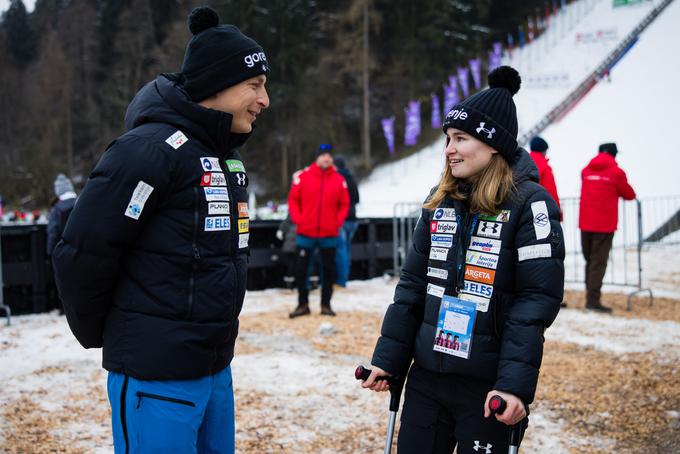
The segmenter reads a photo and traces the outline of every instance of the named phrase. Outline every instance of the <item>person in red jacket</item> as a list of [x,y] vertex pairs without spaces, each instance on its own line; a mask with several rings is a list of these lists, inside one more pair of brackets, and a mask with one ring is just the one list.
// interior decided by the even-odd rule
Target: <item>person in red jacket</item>
[[288,315],[292,318],[310,314],[308,297],[307,274],[310,256],[318,247],[322,260],[322,269],[321,314],[335,316],[330,304],[335,280],[335,255],[338,235],[348,213],[349,207],[349,195],[345,178],[333,167],[332,147],[327,144],[322,144],[316,154],[316,161],[295,177],[288,197],[289,211],[292,221],[297,227],[296,243],[298,254],[296,277],[298,292],[298,307]]
[[616,143],[606,143],[599,146],[599,154],[582,170],[582,183],[580,203],[579,224],[583,254],[586,261],[585,273],[586,277],[586,308],[599,312],[610,313],[612,309],[602,305],[600,301],[602,282],[606,271],[607,261],[618,222],[618,197],[632,201],[636,196],[634,189],[629,185],[625,172],[617,164],[615,158],[618,152]]
[[546,156],[549,147],[547,142],[543,138],[536,136],[530,140],[530,156],[538,168],[539,176],[539,184],[545,188],[555,201],[561,213],[561,208],[553,172]]

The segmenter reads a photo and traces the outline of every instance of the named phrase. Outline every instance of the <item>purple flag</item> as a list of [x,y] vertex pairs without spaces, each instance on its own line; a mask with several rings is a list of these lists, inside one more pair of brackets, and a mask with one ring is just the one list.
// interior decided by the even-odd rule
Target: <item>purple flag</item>
[[481,88],[481,58],[470,59],[469,63],[472,75],[474,86],[477,91]]
[[411,146],[416,144],[418,136],[419,136],[421,127],[420,122],[420,101],[410,101],[408,109],[406,111],[406,121],[404,143],[407,146]]
[[449,76],[449,85],[444,85],[444,116],[459,102],[457,87],[457,78],[454,76]]
[[440,104],[438,95],[432,93],[432,103],[431,122],[431,126],[433,129],[437,129],[441,128],[442,124],[441,123],[441,119]]
[[467,67],[459,67],[457,72],[458,76],[458,81],[460,85],[462,93],[464,98],[467,98],[469,94],[468,77],[468,72]]
[[[494,42],[493,45],[493,51],[497,56],[502,57],[502,43],[500,42]],[[509,46],[511,46],[512,39],[511,35],[507,35],[509,36]]]
[[489,55],[489,69],[488,67],[489,72],[498,67],[501,66],[502,62],[502,56],[497,54],[494,52],[490,52]]
[[393,156],[395,151],[394,144],[394,117],[386,118],[381,120],[383,131],[387,144],[390,155]]

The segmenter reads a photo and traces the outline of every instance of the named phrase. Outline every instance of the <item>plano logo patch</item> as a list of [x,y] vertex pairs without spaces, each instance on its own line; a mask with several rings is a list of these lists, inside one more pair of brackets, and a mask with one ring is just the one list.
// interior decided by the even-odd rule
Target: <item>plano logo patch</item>
[[431,247],[429,257],[430,260],[435,260],[446,261],[448,254],[449,249],[445,248],[435,247]]
[[239,219],[238,222],[238,229],[239,233],[248,233],[249,231],[249,219]]
[[138,220],[142,213],[145,204],[154,189],[152,186],[140,180],[137,185],[126,208],[124,215],[135,220]]
[[226,160],[225,162],[227,166],[228,171],[231,172],[240,172],[245,173],[246,171],[243,162],[239,160]]
[[445,288],[443,287],[428,283],[427,289],[427,293],[436,297],[441,298],[444,296]]
[[229,202],[208,202],[208,214],[211,215],[220,214],[224,214],[229,215]]
[[432,267],[428,267],[428,271],[427,276],[445,280],[448,278],[448,270],[437,268]]
[[204,224],[204,231],[225,231],[230,230],[230,218],[227,216],[222,216],[220,217],[206,217]]
[[219,187],[203,187],[204,190],[206,201],[229,201],[229,194],[227,188]]
[[502,228],[503,224],[498,222],[484,221],[480,221],[477,233],[479,235],[492,238],[500,238]]
[[473,236],[471,239],[469,249],[487,253],[498,254],[500,253],[501,244],[501,240],[490,239],[481,237]]
[[227,186],[227,182],[224,173],[218,172],[209,172],[203,174],[201,181],[201,186]]
[[188,139],[180,130],[179,130],[174,133],[174,134],[167,138],[165,142],[167,143],[176,150],[189,140]]
[[202,168],[206,172],[218,172],[222,171],[219,162],[219,158],[207,157],[201,157],[200,160]]
[[540,244],[536,245],[528,246],[518,248],[518,261],[522,262],[522,261],[535,259],[542,258],[548,258],[552,256],[552,253],[550,244]]
[[496,270],[498,263],[498,256],[479,252],[468,251],[466,255],[466,264],[474,265]]
[[490,285],[494,283],[495,275],[495,271],[487,269],[475,267],[476,266],[467,265],[465,269],[465,278],[472,281],[484,283]]
[[248,247],[249,237],[249,233],[247,234],[240,234],[239,237],[239,243],[238,245],[239,249]]
[[249,217],[249,213],[248,204],[244,202],[239,202],[237,206],[238,212],[238,217],[241,218],[247,218]]
[[532,202],[531,206],[533,217],[533,224],[537,240],[545,239],[550,233],[551,228],[550,225],[547,208],[545,201],[535,201],[537,202]]
[[465,280],[464,283],[463,293],[474,295],[484,298],[491,298],[493,291],[493,286],[471,281]]
[[437,221],[456,221],[456,216],[455,209],[451,208],[438,208],[434,210],[433,219]]
[[455,234],[457,231],[457,222],[443,221],[431,221],[431,233],[442,233]]
[[453,235],[447,234],[431,234],[431,245],[434,246],[448,248],[452,247],[453,243]]

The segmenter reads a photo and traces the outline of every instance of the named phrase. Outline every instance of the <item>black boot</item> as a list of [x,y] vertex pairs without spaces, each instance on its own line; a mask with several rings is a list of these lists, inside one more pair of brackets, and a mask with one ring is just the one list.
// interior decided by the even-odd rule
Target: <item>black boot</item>
[[321,308],[321,315],[332,316],[336,316],[336,314],[330,307],[330,305],[322,305]]
[[310,310],[308,304],[299,304],[298,306],[293,312],[289,313],[289,318],[293,319],[294,318],[301,316],[308,315],[310,314]]
[[587,311],[600,312],[598,313],[611,314],[612,312],[612,308],[604,306],[600,304],[596,304],[598,305],[586,305],[585,308]]

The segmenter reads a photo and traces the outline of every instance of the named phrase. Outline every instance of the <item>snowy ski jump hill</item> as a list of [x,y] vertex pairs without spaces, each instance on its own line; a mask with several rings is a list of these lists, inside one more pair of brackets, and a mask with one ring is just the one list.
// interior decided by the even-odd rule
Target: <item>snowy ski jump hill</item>
[[[610,71],[610,80],[602,80],[561,120],[549,126],[542,134],[550,145],[548,156],[554,171],[560,197],[578,197],[580,190],[580,171],[596,153],[599,143],[615,141],[620,151],[617,160],[626,172],[639,198],[675,195],[680,194],[680,183],[677,178],[678,166],[673,164],[680,154],[680,142],[672,139],[673,123],[680,114],[680,85],[675,80],[680,72],[680,59],[674,57],[680,44],[680,2],[672,2],[640,36],[636,43]],[[523,79],[523,86],[515,97],[518,113],[520,135],[531,128],[580,84],[660,2],[649,1],[636,5],[614,8],[611,0],[585,1],[571,3],[568,8],[583,8],[580,22],[570,21],[570,11],[563,12],[551,29],[502,62],[517,67]],[[360,186],[361,203],[357,209],[359,217],[392,217],[394,204],[401,202],[421,202],[437,182],[443,167],[443,134],[441,139],[406,158],[378,167]]]

